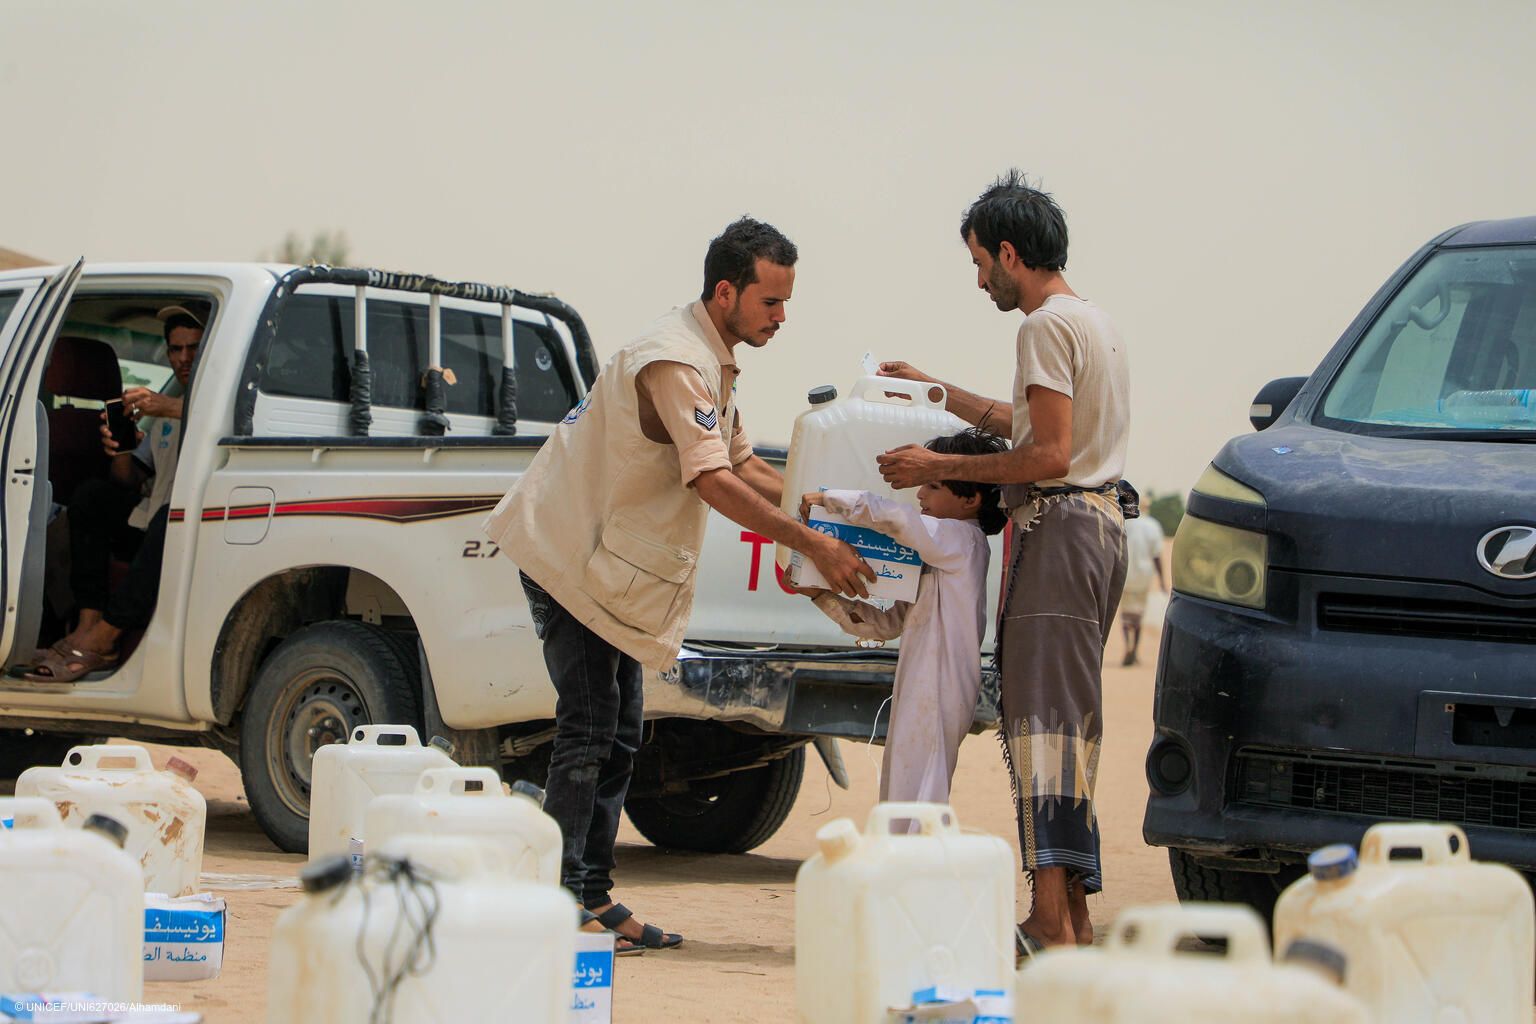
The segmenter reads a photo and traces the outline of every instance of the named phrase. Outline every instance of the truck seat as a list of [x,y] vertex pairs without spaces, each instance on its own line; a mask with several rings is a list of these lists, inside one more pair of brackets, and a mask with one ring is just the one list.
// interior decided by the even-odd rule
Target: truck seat
[[123,388],[119,363],[115,352],[109,344],[98,340],[75,337],[60,337],[54,345],[45,374],[44,390],[55,398],[54,407],[48,410],[49,434],[49,479],[53,489],[53,501],[66,505],[75,487],[83,480],[106,476],[109,459],[101,447],[99,409],[75,407],[69,399],[100,401],[121,397]]

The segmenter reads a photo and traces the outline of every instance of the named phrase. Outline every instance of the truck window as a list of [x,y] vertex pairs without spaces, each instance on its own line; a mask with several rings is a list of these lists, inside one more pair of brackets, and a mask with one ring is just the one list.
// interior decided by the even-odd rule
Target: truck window
[[1349,355],[1329,389],[1322,408],[1324,418],[1369,428],[1419,427],[1482,430],[1529,429],[1536,424],[1536,248],[1445,251],[1429,260],[1389,303]]
[[[350,357],[354,344],[354,300],[350,297],[299,294],[290,300],[262,375],[261,390],[268,394],[346,403],[350,388]],[[424,305],[372,299],[368,303],[368,330],[374,406],[419,410],[425,407],[421,381],[427,364],[428,310]],[[449,413],[494,418],[502,371],[500,316],[455,309],[443,309],[443,366],[452,370],[457,382],[446,390]],[[576,403],[576,394],[559,335],[552,328],[519,320],[514,323],[519,419],[556,424]]]

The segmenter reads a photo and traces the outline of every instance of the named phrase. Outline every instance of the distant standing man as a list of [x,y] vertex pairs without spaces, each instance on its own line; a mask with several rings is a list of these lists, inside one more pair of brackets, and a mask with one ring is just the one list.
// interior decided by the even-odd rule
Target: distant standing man
[[1137,655],[1148,596],[1154,581],[1165,594],[1168,588],[1161,558],[1165,535],[1157,520],[1146,514],[1126,522],[1127,574],[1119,609],[1124,643],[1123,667],[1134,666],[1138,661]]
[[[1017,367],[1012,401],[988,399],[947,384],[949,409],[974,425],[1012,434],[1012,450],[985,456],[938,455],[919,446],[904,446],[878,457],[884,478],[899,489],[949,479],[1000,483],[1013,521],[997,647],[1001,678],[1002,733],[1015,796],[1024,869],[1033,879],[1033,908],[1016,933],[1018,953],[1029,956],[1043,947],[1093,941],[1086,896],[1102,889],[1099,836],[1093,797],[1102,731],[1102,659],[1125,574],[1123,515],[1115,493],[1123,470],[1128,435],[1129,377],[1124,343],[1109,316],[1071,291],[1064,277],[1068,238],[1064,215],[1053,199],[1014,170],[995,182],[966,211],[960,229],[978,272],[978,283],[1001,311],[1020,310],[1026,317],[1017,334]],[[926,381],[933,379],[902,361],[882,364],[886,375]]]
[[799,524],[781,513],[782,475],[754,454],[735,405],[736,346],[765,347],[785,320],[798,250],[781,232],[764,223],[742,217],[708,245],[701,300],[668,312],[610,360],[583,401],[566,416],[486,523],[486,532],[518,566],[557,695],[556,729],[544,805],[564,834],[562,880],[585,908],[583,929],[617,931],[619,951],[676,946],[683,937],[639,922],[610,896],[616,832],[642,734],[642,667],[663,670],[676,659],[688,622],[708,512],[711,507],[743,526],[809,556],[839,593],[864,596],[874,573],[850,546]]

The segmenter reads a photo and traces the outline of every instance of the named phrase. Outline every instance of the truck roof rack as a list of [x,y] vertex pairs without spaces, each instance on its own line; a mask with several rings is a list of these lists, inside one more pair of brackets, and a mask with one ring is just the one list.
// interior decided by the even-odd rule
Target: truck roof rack
[[598,372],[595,350],[583,320],[571,306],[554,296],[528,293],[508,287],[469,282],[450,282],[427,276],[360,268],[342,268],[316,264],[291,270],[280,278],[265,304],[247,359],[234,409],[234,429],[236,437],[252,437],[257,388],[289,300],[300,286],[311,284],[349,285],[356,289],[354,347],[351,364],[349,427],[353,436],[367,436],[371,425],[371,370],[368,363],[366,289],[373,288],[430,295],[428,368],[425,383],[426,405],[420,425],[425,436],[442,436],[448,428],[445,387],[441,362],[441,315],[439,300],[444,297],[501,304],[502,313],[503,368],[493,433],[502,436],[516,435],[516,390],[512,307],[527,308],[562,321],[569,329],[576,351],[578,372],[588,388],[594,382]]

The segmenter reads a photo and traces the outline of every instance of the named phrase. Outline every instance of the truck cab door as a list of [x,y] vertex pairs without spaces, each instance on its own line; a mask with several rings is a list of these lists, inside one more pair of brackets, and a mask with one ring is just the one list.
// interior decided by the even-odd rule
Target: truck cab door
[[4,611],[3,629],[0,633],[0,666],[6,671],[31,659],[41,623],[46,534],[53,500],[48,471],[48,418],[38,395],[47,353],[62,324],[64,312],[79,280],[83,261],[78,260],[46,281],[28,280],[0,284],[0,448],[0,469],[3,473],[4,512],[0,519],[0,606]]

